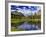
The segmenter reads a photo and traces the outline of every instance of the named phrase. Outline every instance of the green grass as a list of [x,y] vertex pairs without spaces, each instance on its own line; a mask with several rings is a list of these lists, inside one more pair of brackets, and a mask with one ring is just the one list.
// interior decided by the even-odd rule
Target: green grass
[[35,24],[36,23],[41,23],[41,20],[39,19],[31,19],[25,18],[27,19],[11,19],[11,24],[12,26],[16,26],[20,25],[26,21],[26,22]]
[[19,19],[11,19],[11,24],[12,26],[16,26],[21,25],[24,21],[25,20]]
[[26,31],[22,29],[12,28],[11,30],[12,32],[19,31]]
[[33,24],[37,24],[41,23],[41,20],[39,19],[32,19],[28,21],[28,23]]
[[24,18],[20,19],[12,18],[11,21],[11,26],[14,28],[11,28],[11,31],[25,31],[21,29],[17,29],[17,26],[21,25],[22,23],[27,22],[31,24],[37,24],[41,23],[41,20],[40,19],[36,19]]

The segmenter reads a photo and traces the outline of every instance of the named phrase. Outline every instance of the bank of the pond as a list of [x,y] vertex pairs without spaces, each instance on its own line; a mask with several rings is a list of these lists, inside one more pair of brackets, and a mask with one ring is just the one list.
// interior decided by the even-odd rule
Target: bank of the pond
[[38,25],[32,24],[27,23],[29,22],[26,22],[22,23],[22,24],[15,27],[11,27],[11,31],[26,31],[29,30],[27,31],[32,30],[36,30],[40,29],[39,25],[37,24]]
[[24,24],[24,21],[20,19],[11,19],[11,26],[17,26],[22,24],[23,22]]
[[26,22],[29,22],[27,23],[36,24],[41,24],[41,20],[31,20]]
[[41,24],[41,20],[39,19],[11,19],[11,25],[13,26],[17,26],[23,24],[21,23],[27,22],[31,24]]

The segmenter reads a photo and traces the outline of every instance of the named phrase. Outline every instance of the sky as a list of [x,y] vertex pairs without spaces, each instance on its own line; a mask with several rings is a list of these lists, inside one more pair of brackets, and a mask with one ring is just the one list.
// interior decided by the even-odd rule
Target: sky
[[31,15],[33,13],[34,15],[34,13],[39,11],[41,8],[40,6],[21,6],[11,5],[11,11],[16,11],[16,9],[19,13],[20,12],[26,16]]

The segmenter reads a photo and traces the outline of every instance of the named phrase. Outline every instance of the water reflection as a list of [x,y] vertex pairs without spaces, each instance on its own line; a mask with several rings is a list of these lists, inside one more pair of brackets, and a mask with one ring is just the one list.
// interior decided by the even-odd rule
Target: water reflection
[[36,25],[34,24],[30,24],[26,22],[24,22],[24,23],[16,27],[19,29],[28,30],[39,30],[40,28],[38,24]]

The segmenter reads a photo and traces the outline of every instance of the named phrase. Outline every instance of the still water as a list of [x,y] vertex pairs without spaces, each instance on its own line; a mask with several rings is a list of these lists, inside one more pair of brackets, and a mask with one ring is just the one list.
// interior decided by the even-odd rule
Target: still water
[[26,22],[24,22],[24,23],[16,27],[19,29],[28,30],[40,30],[40,28],[39,24],[35,25],[37,24],[30,24]]

